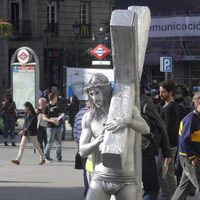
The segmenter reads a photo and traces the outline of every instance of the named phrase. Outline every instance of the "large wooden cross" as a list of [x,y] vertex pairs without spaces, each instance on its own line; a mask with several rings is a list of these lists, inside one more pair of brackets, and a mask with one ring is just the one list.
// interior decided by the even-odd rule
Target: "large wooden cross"
[[[143,69],[144,60],[148,37],[150,22],[150,10],[146,7],[141,7],[133,6],[128,8],[128,10],[117,10],[113,11],[110,24],[111,28],[112,49],[115,80],[115,84],[114,93],[111,102],[107,123],[111,122],[115,119],[119,118],[132,118],[133,114],[133,107],[135,106],[140,107],[139,98],[140,94],[139,89],[140,80]],[[128,133],[133,130],[126,128],[126,129],[115,134],[108,131],[105,132],[104,141],[102,147],[102,159],[104,167],[122,169],[125,163],[127,149]],[[133,133],[134,135],[134,157],[135,163],[134,170],[138,180],[141,180],[141,135]]]

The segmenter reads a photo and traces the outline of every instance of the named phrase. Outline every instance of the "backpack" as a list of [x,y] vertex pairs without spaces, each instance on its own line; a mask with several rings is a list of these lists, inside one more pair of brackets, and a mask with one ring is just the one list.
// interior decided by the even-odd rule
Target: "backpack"
[[144,135],[142,135],[142,150],[143,154],[148,155],[157,155],[159,151],[161,139],[161,135],[157,126],[153,119],[150,118],[146,112],[145,106],[146,108],[147,104],[147,102],[142,108],[142,110],[141,115],[146,122],[149,126],[150,130],[150,134]]

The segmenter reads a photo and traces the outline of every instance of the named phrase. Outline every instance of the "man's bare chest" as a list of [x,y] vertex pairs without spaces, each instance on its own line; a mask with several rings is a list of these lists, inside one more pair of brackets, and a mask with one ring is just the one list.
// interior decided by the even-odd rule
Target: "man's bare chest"
[[104,131],[104,127],[106,123],[107,119],[106,117],[103,118],[99,120],[95,119],[92,120],[91,124],[91,128],[93,136],[93,137],[97,138],[95,137],[99,137],[97,136],[99,135]]

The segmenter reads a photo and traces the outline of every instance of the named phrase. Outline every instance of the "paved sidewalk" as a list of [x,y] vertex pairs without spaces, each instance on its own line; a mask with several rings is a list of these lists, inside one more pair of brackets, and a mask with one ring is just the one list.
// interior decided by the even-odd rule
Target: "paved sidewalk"
[[42,166],[38,166],[37,163],[39,160],[39,155],[34,153],[32,145],[28,144],[21,162],[21,165],[19,166],[12,164],[10,160],[15,158],[17,154],[19,146],[19,142],[17,147],[8,146],[8,147],[3,146],[2,136],[0,136],[0,200],[83,200],[83,189],[82,170],[74,170],[74,157],[77,151],[75,142],[67,140],[63,142],[63,163],[58,163],[55,158],[55,149],[52,150],[51,157],[56,160],[51,163],[47,163]]
[[[10,160],[15,159],[18,151],[19,145],[19,137],[18,140],[17,147],[12,147],[9,142],[10,146],[6,147],[3,144],[3,139],[1,134],[0,137],[0,200],[84,200],[83,195],[83,185],[82,170],[74,170],[74,159],[77,149],[76,145],[74,141],[70,141],[70,129],[67,124],[67,130],[68,134],[65,141],[63,143],[63,162],[59,164],[56,160],[55,152],[55,148],[53,148],[51,155],[55,160],[42,166],[38,166],[37,164],[39,160],[39,155],[34,153],[33,149],[32,144],[28,143],[23,156],[20,167],[12,164]],[[194,200],[194,197],[190,197],[186,200]]]

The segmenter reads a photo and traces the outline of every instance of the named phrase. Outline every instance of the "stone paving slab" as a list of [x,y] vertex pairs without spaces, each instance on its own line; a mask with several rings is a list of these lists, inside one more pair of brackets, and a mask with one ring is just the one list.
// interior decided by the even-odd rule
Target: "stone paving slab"
[[75,142],[71,141],[63,141],[63,163],[58,163],[55,158],[55,148],[53,148],[51,156],[55,161],[46,164],[42,166],[36,165],[39,159],[39,155],[34,153],[32,145],[29,143],[26,148],[21,163],[19,166],[12,164],[10,160],[15,158],[17,154],[19,146],[19,142],[17,147],[8,146],[8,147],[3,146],[2,140],[2,136],[0,136],[0,200],[83,200],[83,187],[82,170],[78,170],[74,169],[74,157],[77,150]]

